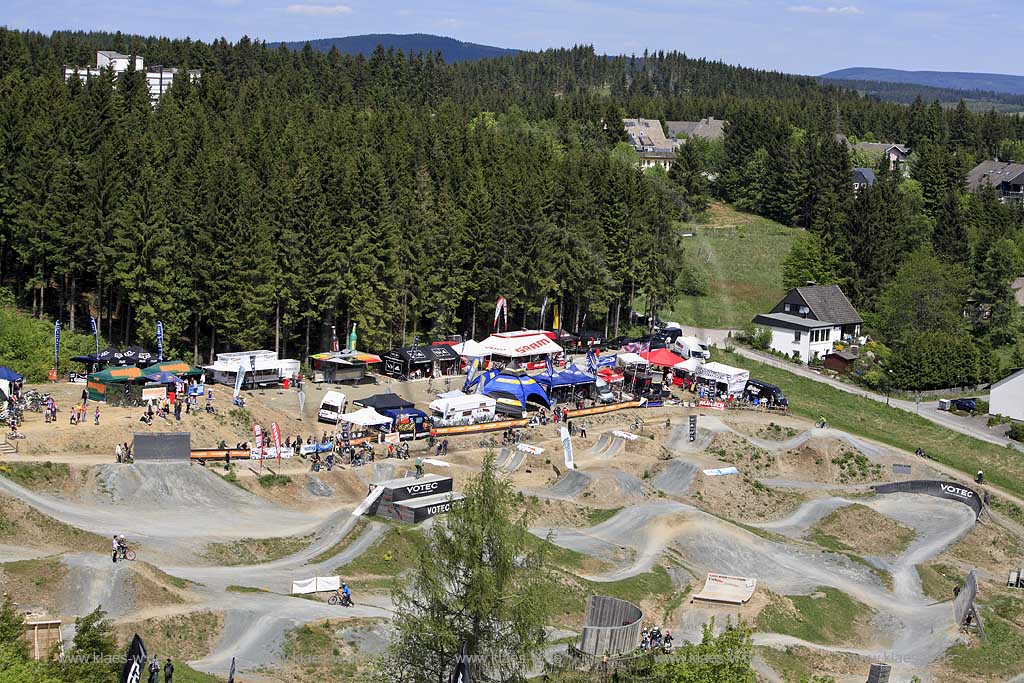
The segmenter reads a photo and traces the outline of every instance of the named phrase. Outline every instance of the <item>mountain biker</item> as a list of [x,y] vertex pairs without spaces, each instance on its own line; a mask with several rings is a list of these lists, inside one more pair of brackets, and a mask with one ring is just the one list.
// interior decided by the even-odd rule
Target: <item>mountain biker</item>
[[984,482],[984,476],[983,471],[979,469],[975,478],[975,482],[979,484],[983,484]]
[[423,467],[422,460],[418,457],[415,461],[415,466],[416,478],[422,477],[423,473]]
[[342,583],[342,587],[343,601],[351,604],[351,592],[349,588],[346,583]]
[[126,540],[124,535],[119,535],[117,539],[118,549],[121,559],[127,559],[126,555],[127,555],[128,548]]

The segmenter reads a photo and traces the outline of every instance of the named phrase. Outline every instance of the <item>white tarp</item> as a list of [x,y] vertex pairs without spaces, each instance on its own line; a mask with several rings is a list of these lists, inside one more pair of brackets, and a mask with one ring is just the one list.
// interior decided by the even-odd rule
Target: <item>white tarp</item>
[[736,395],[742,393],[749,379],[749,371],[729,366],[716,362],[709,362],[700,366],[695,373],[696,377],[726,384],[728,388],[727,393],[731,395]]
[[686,360],[676,364],[673,366],[673,370],[679,370],[693,373],[703,364],[700,358],[690,358]]
[[636,353],[630,352],[626,352],[624,353],[619,353],[616,358],[616,362],[618,366],[624,367],[632,365],[650,365],[649,361]]
[[543,448],[523,443],[517,445],[518,450],[529,454],[536,455],[540,455],[544,452]]
[[[272,443],[268,443],[263,449],[254,448],[250,449],[250,460],[275,459],[278,457],[278,452]],[[281,446],[280,451],[280,458],[290,458],[294,456],[294,448]]]
[[612,435],[629,441],[634,441],[638,438],[637,435],[631,433],[626,431],[618,430],[614,430]]
[[703,474],[710,476],[723,476],[730,475],[738,473],[738,469],[733,466],[729,467],[712,469],[704,469]]
[[745,604],[753,595],[757,583],[755,579],[717,574],[713,573],[708,573],[705,584],[701,592],[693,596],[694,599],[735,604]]
[[455,345],[452,348],[455,353],[462,357],[473,358],[481,358],[490,356],[491,352],[480,343],[471,339]]
[[292,582],[291,594],[309,594],[318,592],[335,591],[340,589],[340,576],[331,576],[329,577],[316,577]]
[[425,458],[421,460],[424,463],[447,468],[451,466],[450,463],[443,461],[431,458]]
[[349,423],[361,426],[366,426],[390,424],[392,419],[378,413],[371,407],[366,407],[354,412],[341,415],[339,419]]
[[383,486],[377,486],[367,496],[352,512],[352,516],[360,516],[366,513],[366,512],[371,506],[383,493],[385,489]]
[[564,462],[567,469],[575,469],[573,448],[571,440],[571,436],[569,430],[565,427],[560,427],[560,436],[564,452]]
[[538,331],[520,331],[494,334],[481,342],[481,346],[491,354],[511,358],[521,358],[549,354],[560,354],[564,349],[543,333]]

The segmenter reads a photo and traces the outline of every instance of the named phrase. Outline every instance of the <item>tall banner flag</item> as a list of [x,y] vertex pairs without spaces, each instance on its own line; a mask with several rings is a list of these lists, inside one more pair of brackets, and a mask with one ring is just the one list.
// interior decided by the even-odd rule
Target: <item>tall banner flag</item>
[[[545,315],[546,309],[548,302],[548,298],[546,295],[543,300],[539,315],[540,323],[540,329],[544,328]],[[553,328],[557,331],[558,328]]]
[[339,341],[336,332],[336,326],[332,324],[331,329],[331,352],[339,352]]
[[281,438],[279,426],[275,421],[271,425],[271,437],[276,450],[277,459],[279,465],[281,460]]
[[557,303],[553,303],[553,318],[552,329],[557,330],[561,329],[560,319],[559,312],[559,307]]
[[467,372],[463,388],[463,392],[467,392],[471,385],[471,381],[477,370],[480,362],[480,358],[473,358],[468,365]]
[[156,321],[156,332],[157,354],[157,362],[163,362],[163,351],[164,329],[161,321]]
[[142,640],[136,632],[128,649],[125,660],[120,679],[120,683],[141,683],[143,674],[147,660],[147,654],[146,649]]
[[504,296],[499,296],[497,300],[493,323],[494,330],[499,330],[499,320],[504,310],[506,332],[508,327],[507,320],[507,301]]
[[552,354],[548,354],[546,358],[546,369],[549,377],[553,377],[554,373],[554,369],[553,365]]
[[250,355],[249,358],[250,362],[250,366],[252,374],[252,388],[255,389],[256,387],[256,355]]
[[59,365],[60,334],[61,324],[58,319],[55,324],[54,342],[55,354],[55,359],[54,368],[57,369]]
[[100,351],[99,347],[98,332],[97,323],[95,317],[90,317],[91,327],[94,338],[95,346],[95,355],[98,356]]
[[597,374],[598,365],[598,361],[597,356],[593,348],[590,348],[587,353],[587,362],[588,372],[593,375]]
[[353,323],[352,329],[349,338],[349,349],[353,351],[356,350],[357,337],[357,333],[356,331],[357,327],[357,323]]
[[233,394],[233,398],[239,398],[241,388],[244,381],[245,374],[246,372],[244,366],[240,364],[237,372]]
[[228,678],[226,683],[234,683],[235,669],[235,659],[233,656],[232,660]]
[[566,427],[560,427],[560,436],[563,447],[565,466],[569,469],[575,469],[573,448],[571,440],[571,435]]
[[264,441],[262,427],[257,423],[253,423],[254,443],[255,448],[259,453],[262,458],[263,453],[263,447]]
[[300,389],[298,392],[299,411],[300,415],[304,412],[305,399],[306,399],[304,391]]

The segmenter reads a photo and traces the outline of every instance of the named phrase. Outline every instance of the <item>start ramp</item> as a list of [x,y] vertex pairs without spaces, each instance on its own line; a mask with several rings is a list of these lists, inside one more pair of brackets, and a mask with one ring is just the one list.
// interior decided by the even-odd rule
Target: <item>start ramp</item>
[[755,592],[757,583],[756,579],[732,576],[713,573],[708,573],[703,589],[692,597],[696,600],[741,605],[749,601]]

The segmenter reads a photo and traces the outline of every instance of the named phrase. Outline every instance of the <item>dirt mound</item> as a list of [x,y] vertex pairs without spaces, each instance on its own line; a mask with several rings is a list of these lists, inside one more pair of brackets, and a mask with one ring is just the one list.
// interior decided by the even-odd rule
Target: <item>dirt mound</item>
[[50,550],[56,552],[67,550],[90,550],[103,552],[109,549],[110,541],[104,537],[84,531],[60,522],[39,512],[20,500],[12,497],[0,496],[0,543],[8,543],[22,547]]
[[686,496],[694,479],[700,468],[695,464],[678,460],[672,460],[667,462],[661,470],[652,480],[652,486],[659,491],[674,496]]
[[761,483],[741,467],[740,472],[734,475],[716,476],[705,475],[702,471],[696,473],[689,489],[691,502],[696,506],[727,518],[745,521],[764,521],[782,517],[792,512],[805,500],[804,496],[796,492],[776,490]]
[[839,508],[828,514],[809,530],[807,538],[826,547],[835,547],[836,543],[863,555],[876,556],[892,556],[903,552],[916,536],[915,531],[864,505],[855,504]]
[[874,483],[892,480],[891,468],[873,462],[859,450],[839,440],[830,438],[815,438],[807,440],[804,444],[780,454],[777,459],[777,476],[783,479],[841,484]]
[[157,617],[140,620],[119,622],[114,628],[120,640],[126,643],[136,632],[144,639],[149,656],[156,656],[163,662],[169,657],[177,662],[200,659],[210,653],[220,637],[223,628],[224,618],[223,613],[204,610],[185,614]]
[[211,508],[222,509],[236,506],[265,507],[266,503],[239,487],[232,485],[219,476],[201,466],[172,463],[138,463],[131,466],[113,464],[101,466],[95,470],[95,486],[92,491],[84,490],[81,495],[83,499],[91,498],[97,502],[128,506],[137,509]]

